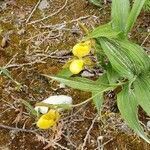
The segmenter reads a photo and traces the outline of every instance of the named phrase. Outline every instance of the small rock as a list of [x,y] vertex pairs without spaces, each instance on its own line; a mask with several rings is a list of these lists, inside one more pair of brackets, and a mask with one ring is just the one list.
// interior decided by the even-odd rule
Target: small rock
[[3,150],[9,150],[9,147],[5,146],[0,146],[0,149]]
[[3,10],[5,10],[7,6],[6,2],[2,1],[0,1],[0,12]]
[[85,70],[85,71],[82,72],[81,76],[84,77],[93,77],[94,75],[95,74],[91,73],[90,72]]
[[3,31],[1,25],[0,27],[0,35],[2,32]]
[[40,41],[36,41],[34,42],[35,46],[37,46],[42,42]]
[[147,128],[149,132],[150,130],[150,121],[147,122]]
[[17,32],[19,35],[23,35],[25,33],[25,29],[22,29]]
[[66,87],[65,84],[61,83],[59,84],[59,88],[65,88]]
[[8,43],[8,39],[5,37],[4,36],[1,42],[1,47],[4,48],[6,47]]
[[42,11],[45,9],[49,8],[50,5],[49,4],[47,0],[42,0],[39,5],[38,8],[39,9]]
[[[51,96],[46,99],[42,101],[43,103],[56,105],[59,104],[69,104],[67,105],[72,104],[72,98],[68,96],[64,95],[53,95],[55,96]],[[48,112],[48,107],[44,106],[36,106],[35,109],[36,111],[41,113],[44,114]]]
[[98,139],[99,140],[103,140],[104,137],[103,136],[99,136]]

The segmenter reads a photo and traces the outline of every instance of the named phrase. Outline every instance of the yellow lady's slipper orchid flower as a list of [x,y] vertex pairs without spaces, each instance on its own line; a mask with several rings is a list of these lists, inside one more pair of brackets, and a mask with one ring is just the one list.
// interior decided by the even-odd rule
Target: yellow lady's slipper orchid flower
[[56,121],[60,118],[60,115],[58,111],[53,109],[50,109],[48,113],[46,114],[48,115],[50,119],[52,119]]
[[91,49],[91,41],[84,41],[86,42],[76,44],[73,48],[72,52],[74,56],[78,56],[76,57],[81,58],[89,54]]
[[81,72],[83,69],[84,65],[84,61],[80,59],[75,59],[77,60],[73,60],[72,63],[71,63],[69,68],[70,70],[73,74],[77,74]]
[[54,120],[50,119],[50,120],[45,118],[44,116],[45,115],[41,116],[37,123],[37,127],[39,127],[41,129],[47,129],[53,127],[51,126],[55,126],[56,122]]
[[42,129],[47,129],[52,127],[56,125],[57,122],[60,117],[60,116],[57,110],[52,110],[52,108],[49,112],[41,116],[37,122],[37,126]]

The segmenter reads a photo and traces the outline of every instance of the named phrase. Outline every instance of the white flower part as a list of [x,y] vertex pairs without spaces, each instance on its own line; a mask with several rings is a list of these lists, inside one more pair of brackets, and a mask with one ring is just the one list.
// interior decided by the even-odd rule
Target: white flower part
[[[58,104],[72,104],[72,98],[68,96],[64,95],[53,95],[55,96],[51,96],[46,99],[42,101],[44,103],[57,105]],[[36,106],[35,109],[36,111],[41,113],[44,114],[48,112],[48,107],[44,106]]]

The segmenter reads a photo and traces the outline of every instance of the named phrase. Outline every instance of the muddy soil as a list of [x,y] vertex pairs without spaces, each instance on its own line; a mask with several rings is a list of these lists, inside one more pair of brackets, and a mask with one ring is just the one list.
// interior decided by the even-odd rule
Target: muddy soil
[[[66,87],[65,88],[59,83],[50,80],[42,76],[42,74],[46,74],[53,75],[57,74],[65,63],[71,56],[69,53],[72,47],[76,42],[81,40],[85,33],[78,25],[78,21],[79,21],[86,25],[89,30],[91,30],[99,24],[104,24],[110,20],[110,3],[106,3],[100,8],[92,5],[86,0],[55,0],[45,1],[44,5],[39,8],[37,4],[41,1],[33,0],[2,0],[0,3],[0,29],[2,29],[2,33],[0,36],[0,67],[4,67],[8,69],[12,79],[5,76],[0,76],[0,150],[38,150],[47,149],[51,150],[55,149],[59,150],[63,149],[70,150],[81,150],[79,149],[90,150],[150,150],[150,146],[132,132],[122,120],[118,111],[114,111],[116,108],[113,96],[111,97],[112,93],[108,94],[110,95],[105,102],[101,118],[95,119],[96,114],[96,110],[91,103],[86,104],[69,111],[63,112],[61,119],[56,129],[43,131],[37,129],[35,124],[36,120],[29,112],[22,103],[22,100],[27,100],[33,107],[37,101],[39,102],[52,95],[62,94],[72,96],[74,104],[79,103],[87,99],[91,96],[90,93],[84,92]],[[150,13],[142,11],[134,28],[130,36],[132,40],[142,45],[148,51],[150,47],[150,40],[148,36],[150,21]],[[143,114],[140,115],[145,124],[150,119]],[[22,86],[16,84],[17,80]]]

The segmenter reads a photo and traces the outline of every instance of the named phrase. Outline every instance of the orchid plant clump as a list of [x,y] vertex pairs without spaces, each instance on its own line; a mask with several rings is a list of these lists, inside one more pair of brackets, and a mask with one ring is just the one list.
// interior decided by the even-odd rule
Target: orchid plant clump
[[[112,0],[111,21],[105,25],[101,25],[96,28],[90,32],[84,37],[82,42],[79,43],[74,46],[72,52],[74,57],[62,70],[57,76],[52,76],[44,75],[58,81],[70,87],[81,90],[91,92],[93,101],[99,113],[103,105],[104,99],[104,93],[110,90],[120,89],[120,92],[116,93],[117,97],[117,104],[120,111],[122,117],[131,128],[142,138],[147,142],[150,143],[149,137],[141,125],[138,118],[138,110],[139,106],[150,116],[150,59],[142,47],[134,43],[128,39],[128,34],[132,29],[137,18],[143,7],[146,0],[135,0],[132,6],[129,0]],[[95,64],[103,69],[103,75],[99,76],[98,79],[94,81],[90,79],[82,77],[77,77],[78,74],[81,73],[85,66],[90,64],[85,61],[91,53],[91,48],[95,49],[94,54],[98,62]]]

